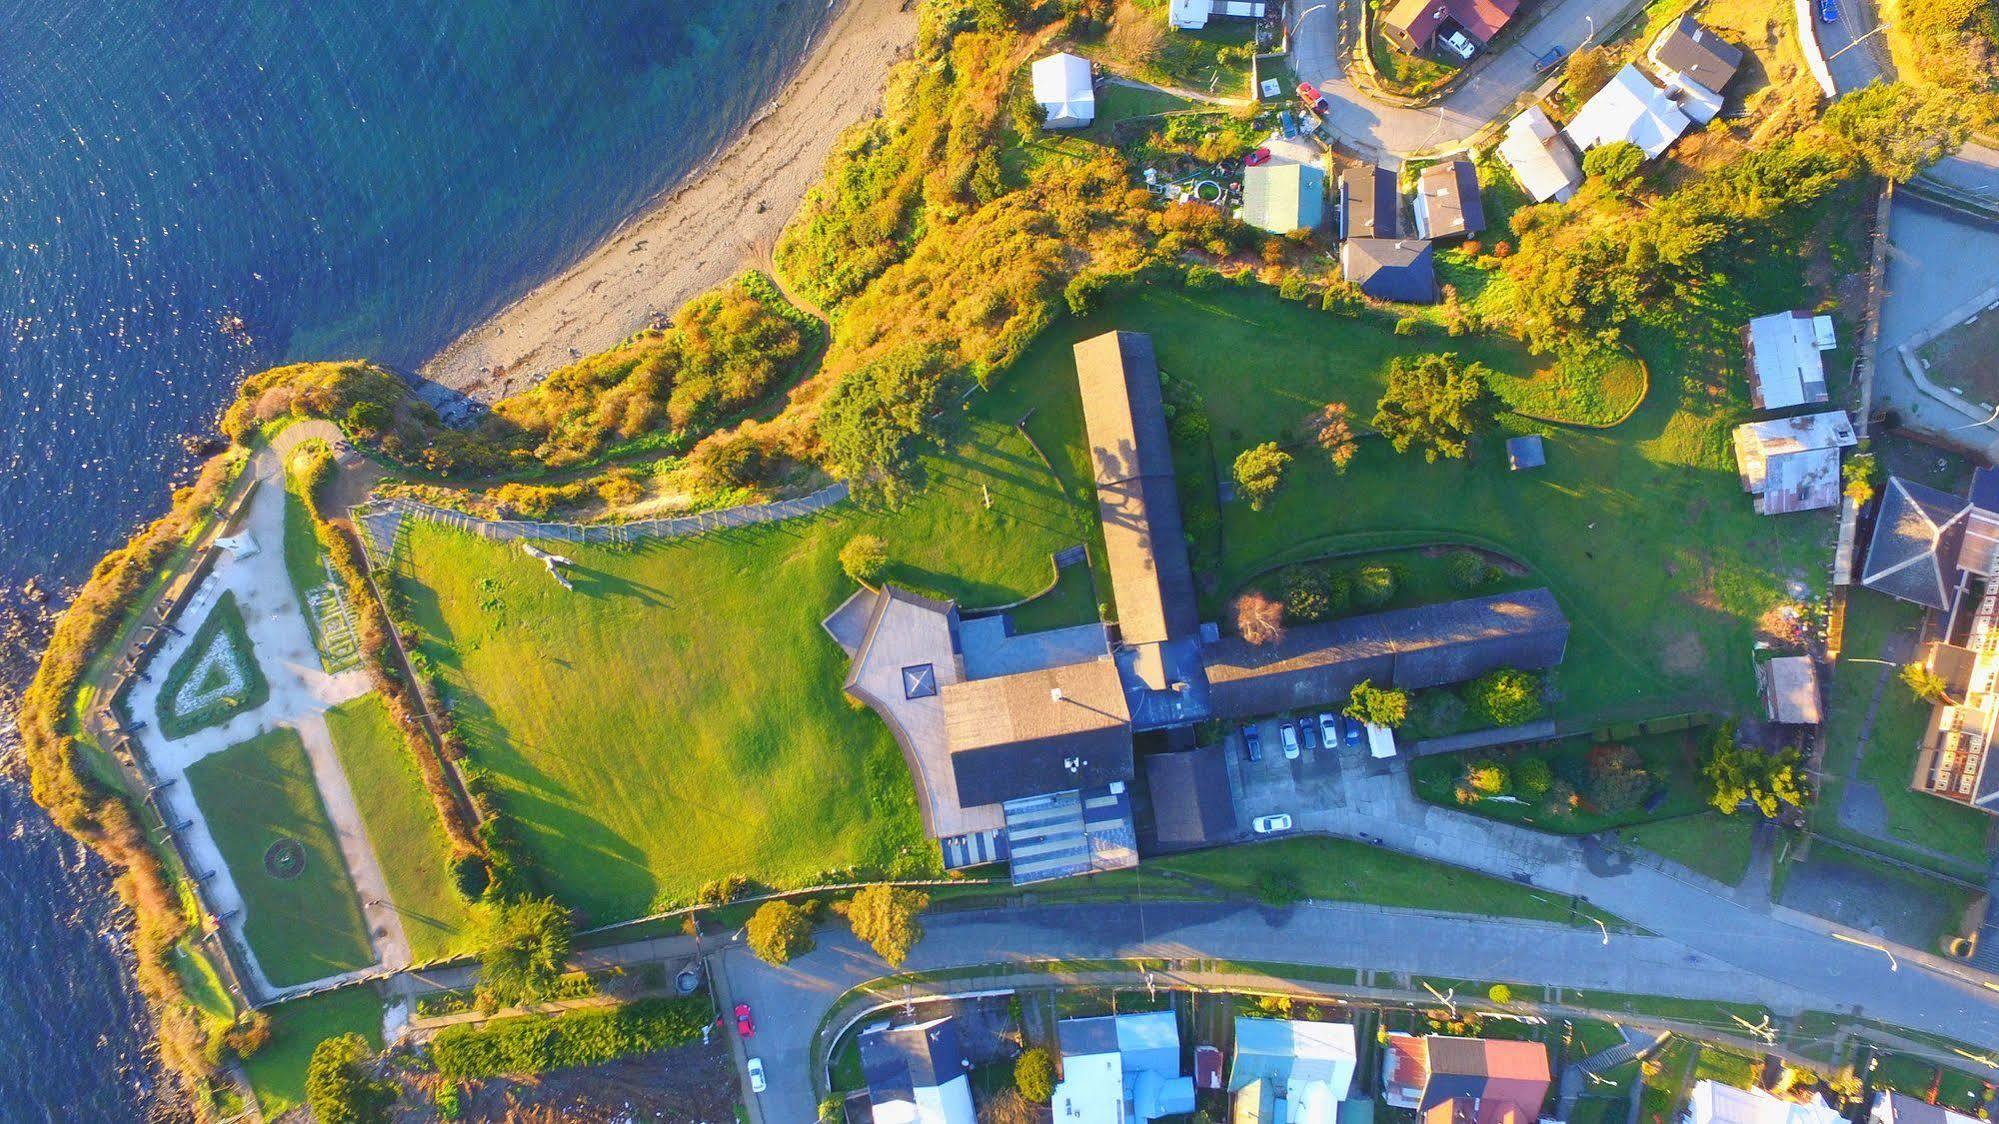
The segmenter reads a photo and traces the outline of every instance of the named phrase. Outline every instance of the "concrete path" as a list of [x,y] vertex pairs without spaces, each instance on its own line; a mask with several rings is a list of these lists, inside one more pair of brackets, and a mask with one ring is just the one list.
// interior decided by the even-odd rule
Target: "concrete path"
[[[224,591],[233,592],[243,613],[254,656],[271,689],[265,705],[172,742],[164,738],[156,718],[159,691],[168,670],[188,647],[203,618],[190,612],[145,668],[151,681],[140,680],[130,696],[131,715],[146,726],[134,737],[164,785],[159,795],[172,821],[189,825],[180,833],[194,862],[215,874],[205,887],[208,904],[218,915],[236,914],[228,927],[241,948],[245,902],[184,779],[188,768],[199,760],[283,725],[298,730],[361,903],[380,964],[391,969],[408,965],[410,955],[400,920],[388,905],[388,891],[324,722],[325,709],[367,693],[371,686],[360,668],[329,676],[323,670],[284,563],[283,543],[286,494],[283,486],[282,453],[308,437],[325,435],[312,426],[293,426],[277,446],[254,451],[246,471],[260,483],[242,519],[242,533],[255,543],[255,552],[242,557],[225,552],[204,584],[201,604],[211,607]],[[250,948],[247,960],[258,986],[269,994],[284,990],[271,985]]]

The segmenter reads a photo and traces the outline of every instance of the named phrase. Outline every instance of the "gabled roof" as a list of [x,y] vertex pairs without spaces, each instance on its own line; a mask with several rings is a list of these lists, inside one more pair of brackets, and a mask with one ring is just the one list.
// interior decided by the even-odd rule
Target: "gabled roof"
[[1341,172],[1339,183],[1340,196],[1339,233],[1341,238],[1396,238],[1399,234],[1399,189],[1395,174],[1384,168],[1370,166],[1363,168],[1349,167]]
[[1816,664],[1810,656],[1790,656],[1771,659],[1759,665],[1759,682],[1765,701],[1766,714],[1771,721],[1786,724],[1818,725],[1824,720]]
[[1133,766],[1131,735],[1122,682],[1111,659],[1100,660],[993,678],[945,684],[942,694],[951,764],[959,799],[967,808],[1131,778]]
[[1578,111],[1564,132],[1579,151],[1618,141],[1630,141],[1643,150],[1647,159],[1659,157],[1691,124],[1689,119],[1658,86],[1654,85],[1636,66],[1628,64]]
[[1701,24],[1691,15],[1684,15],[1665,29],[1655,40],[1648,55],[1660,68],[1680,74],[1713,92],[1720,93],[1737,72],[1744,58],[1744,50],[1725,41]]
[[1266,163],[1245,169],[1243,176],[1243,220],[1252,226],[1280,235],[1299,229],[1316,229],[1324,219],[1325,173],[1316,165],[1295,163]]
[[1417,199],[1418,235],[1431,239],[1480,233],[1485,227],[1479,180],[1474,166],[1469,160],[1453,160],[1432,165],[1424,170],[1419,178]]
[[1341,243],[1341,262],[1345,278],[1376,299],[1409,303],[1430,303],[1435,301],[1437,292],[1431,242],[1422,240],[1355,237]]
[[1861,575],[1862,585],[1900,599],[1940,610],[1948,608],[1959,578],[1956,560],[1971,506],[1964,500],[1899,477],[1889,477],[1884,489]]
[[1584,178],[1575,154],[1540,105],[1533,105],[1510,121],[1498,150],[1523,188],[1535,202],[1566,201]]
[[948,1016],[899,1028],[882,1023],[864,1029],[856,1039],[875,1120],[917,1124],[973,1124],[974,1118],[962,1049],[954,1020]]
[[1143,760],[1151,806],[1151,823],[1146,842],[1155,849],[1167,851],[1233,840],[1238,829],[1228,775],[1228,764],[1223,749],[1218,745],[1178,751],[1149,754]]
[[1455,21],[1482,44],[1488,43],[1518,10],[1518,0],[1399,0],[1379,17],[1384,24],[1404,34],[1420,48],[1428,47],[1446,18]]

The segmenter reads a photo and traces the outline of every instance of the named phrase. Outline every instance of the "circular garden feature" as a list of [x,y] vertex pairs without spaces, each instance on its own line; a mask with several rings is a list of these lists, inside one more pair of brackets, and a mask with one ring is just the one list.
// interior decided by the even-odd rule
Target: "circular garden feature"
[[267,874],[275,878],[288,881],[297,878],[304,872],[306,861],[305,849],[297,840],[281,837],[273,842],[266,850],[263,857],[263,864]]

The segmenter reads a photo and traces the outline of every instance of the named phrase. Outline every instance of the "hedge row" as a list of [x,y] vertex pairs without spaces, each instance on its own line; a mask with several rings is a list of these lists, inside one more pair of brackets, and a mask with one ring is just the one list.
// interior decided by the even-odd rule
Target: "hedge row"
[[445,1028],[432,1042],[433,1059],[441,1075],[456,1080],[509,1075],[533,1075],[557,1069],[600,1064],[621,1057],[684,1045],[696,1040],[715,1014],[706,999],[644,999],[615,1008],[578,1011],[551,1016],[531,1015]]

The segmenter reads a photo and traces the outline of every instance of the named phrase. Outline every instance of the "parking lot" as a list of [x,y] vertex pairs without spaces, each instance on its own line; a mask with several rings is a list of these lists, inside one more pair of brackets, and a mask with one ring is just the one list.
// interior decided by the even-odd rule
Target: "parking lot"
[[[1364,797],[1368,788],[1383,783],[1402,784],[1398,757],[1378,760],[1369,756],[1366,735],[1347,719],[1335,718],[1344,735],[1338,747],[1328,750],[1316,714],[1307,720],[1309,737],[1296,731],[1296,718],[1266,718],[1246,727],[1256,731],[1258,761],[1250,761],[1243,727],[1231,732],[1226,739],[1232,793],[1238,822],[1247,834],[1255,818],[1279,813],[1293,816],[1295,830],[1333,830],[1339,814]],[[1297,746],[1296,757],[1288,757],[1284,737],[1284,726],[1292,725]]]

